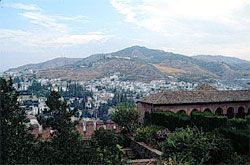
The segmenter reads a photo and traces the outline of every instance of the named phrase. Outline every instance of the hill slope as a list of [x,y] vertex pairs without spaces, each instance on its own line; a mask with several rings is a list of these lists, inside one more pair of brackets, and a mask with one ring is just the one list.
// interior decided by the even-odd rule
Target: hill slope
[[15,68],[10,69],[7,71],[5,72],[20,72],[30,70],[41,70],[53,68],[60,67],[73,64],[81,59],[79,58],[67,58],[63,57],[61,58],[57,58],[44,62],[36,64],[30,64],[22,66]]
[[99,78],[119,72],[123,79],[138,81],[147,81],[163,79],[167,79],[169,75],[173,76],[181,80],[185,80],[193,82],[206,80],[207,81],[218,79],[228,81],[233,81],[239,79],[250,79],[250,62],[238,59],[221,56],[196,56],[190,57],[160,50],[146,48],[139,46],[134,46],[116,52],[104,54],[98,54],[92,55],[86,58],[78,59],[56,59],[42,63],[23,66],[12,70],[21,70],[33,69],[38,70],[36,74],[38,77],[59,78],[64,78],[76,80],[87,80]]
[[118,59],[112,58],[114,59],[103,59],[96,62],[89,66],[83,67],[77,67],[73,66],[69,67],[64,67],[51,69],[38,72],[37,75],[38,77],[55,78],[59,78],[75,80],[89,80],[99,78],[106,76],[111,75],[115,73],[120,73],[120,75],[124,80],[139,81],[148,81],[160,79],[165,79],[167,78],[165,74],[160,71],[153,66],[146,63],[135,61],[134,60]]
[[233,57],[219,56],[203,55],[199,55],[197,56],[193,56],[193,58],[204,61],[208,62],[212,62],[223,63],[230,65],[230,67],[235,69],[238,70],[250,70],[250,61],[242,60],[238,58]]

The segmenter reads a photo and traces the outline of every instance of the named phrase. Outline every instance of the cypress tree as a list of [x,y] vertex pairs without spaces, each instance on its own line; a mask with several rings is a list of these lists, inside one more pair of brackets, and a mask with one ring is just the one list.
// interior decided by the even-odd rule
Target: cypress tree
[[28,133],[28,129],[26,126],[26,122],[28,122],[25,111],[24,109],[20,108],[18,102],[17,103],[18,94],[12,86],[12,81],[10,78],[7,82],[4,78],[0,78],[0,123],[1,121],[0,128],[0,139],[1,143],[0,150],[0,164],[27,164],[31,162],[32,156],[33,136]]
[[49,151],[47,156],[45,156],[49,162],[43,162],[43,160],[38,160],[42,163],[57,164],[84,164],[89,163],[93,160],[95,152],[91,152],[92,148],[91,147],[91,143],[88,143],[82,140],[80,133],[76,130],[75,125],[71,120],[71,116],[75,116],[76,110],[70,111],[65,101],[61,101],[61,97],[56,91],[52,91],[48,97],[46,104],[49,108],[49,110],[43,114],[47,118],[39,121],[43,124],[46,123],[46,127],[50,127],[54,132],[51,140],[46,141],[47,145],[43,143],[41,146],[45,147],[44,151]]

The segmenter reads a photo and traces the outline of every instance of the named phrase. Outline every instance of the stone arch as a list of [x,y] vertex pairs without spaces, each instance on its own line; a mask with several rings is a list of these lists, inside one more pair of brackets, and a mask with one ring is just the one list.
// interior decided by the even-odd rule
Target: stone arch
[[238,109],[238,111],[235,116],[237,118],[244,118],[245,116],[244,110],[245,110],[243,106],[240,106]]
[[206,108],[206,110],[205,108],[203,112],[209,113],[213,113],[212,112],[210,108]]
[[233,107],[229,107],[227,110],[227,118],[229,119],[234,118],[234,108]]
[[177,112],[179,114],[186,114],[186,111],[182,109]]
[[215,112],[215,115],[217,115],[221,116],[223,113],[223,112],[222,108],[218,107]]

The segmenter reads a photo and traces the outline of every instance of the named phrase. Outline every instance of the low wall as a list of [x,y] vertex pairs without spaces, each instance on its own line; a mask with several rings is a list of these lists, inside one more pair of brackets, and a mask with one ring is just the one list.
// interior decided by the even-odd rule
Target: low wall
[[142,159],[147,159],[156,158],[156,159],[161,157],[163,153],[161,151],[154,149],[150,147],[144,143],[143,142],[139,142],[135,141],[132,137],[131,139],[130,148],[132,148],[138,155]]
[[155,159],[140,159],[136,160],[132,160],[128,161],[128,164],[131,165],[157,165],[157,160]]

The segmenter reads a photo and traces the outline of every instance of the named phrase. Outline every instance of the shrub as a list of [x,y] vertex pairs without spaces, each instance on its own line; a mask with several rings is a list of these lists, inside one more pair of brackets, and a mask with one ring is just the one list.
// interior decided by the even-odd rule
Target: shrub
[[234,119],[230,119],[229,122],[229,126],[233,128],[240,129],[247,129],[249,124],[247,120],[247,119],[236,118]]
[[189,126],[190,121],[190,117],[188,115],[184,114],[180,114],[169,111],[155,111],[151,113],[151,117],[147,117],[151,119],[152,124],[162,126],[168,128],[168,129],[173,131],[174,130],[177,128],[186,128],[188,124]]
[[238,165],[236,164],[243,165],[249,165],[250,163],[250,157],[247,155],[238,155],[237,153],[233,153],[231,156],[231,158],[227,160],[223,161],[223,164],[234,165]]
[[245,118],[248,122],[248,125],[250,125],[250,115],[246,115],[248,116],[245,116]]
[[227,125],[227,118],[224,116],[217,116],[211,113],[207,112],[193,112],[191,117],[191,121],[192,125],[202,129],[206,131],[210,131],[216,128],[226,127]]
[[124,147],[125,147],[125,148],[130,146],[131,139],[130,139],[129,135],[125,134],[120,133],[122,134],[117,134],[119,140],[119,144]]
[[147,127],[138,128],[136,131],[135,136],[135,140],[137,141],[144,142],[151,145],[157,145],[157,142],[159,138],[158,139],[158,134],[159,130],[164,130],[164,127],[156,126],[145,126]]
[[236,152],[239,154],[249,154],[250,144],[249,145],[250,139],[250,135],[249,130],[244,131],[240,130],[224,129],[220,129],[220,133],[224,135],[224,137],[230,139],[234,150]]
[[94,136],[93,139],[96,143],[96,148],[98,153],[97,160],[98,164],[118,164],[124,161],[123,156],[125,154],[124,151],[120,145],[122,141],[120,136],[109,130],[105,130],[102,128],[103,129],[99,129]]
[[140,125],[139,119],[140,115],[140,113],[137,109],[136,110],[132,104],[122,103],[121,103],[114,107],[115,111],[111,116],[111,120],[112,120],[120,126],[123,127],[124,131],[128,133],[133,133]]
[[181,129],[178,131],[173,132],[168,134],[167,139],[163,143],[163,157],[167,159],[170,157],[172,158],[176,157],[176,160],[179,161],[189,162],[191,164],[204,164],[202,163],[211,164],[221,163],[224,159],[229,159],[232,149],[231,145],[229,140],[223,138],[220,134],[216,132],[212,133],[210,132],[208,133],[197,130],[187,128],[185,129]]

